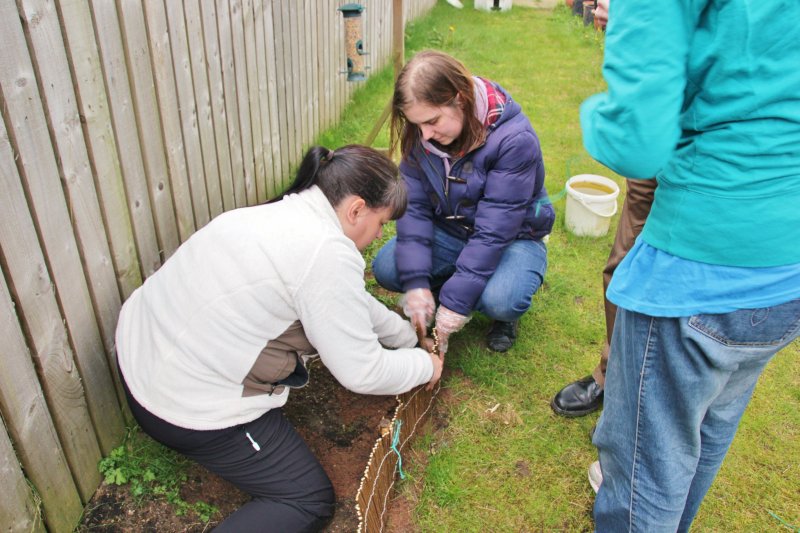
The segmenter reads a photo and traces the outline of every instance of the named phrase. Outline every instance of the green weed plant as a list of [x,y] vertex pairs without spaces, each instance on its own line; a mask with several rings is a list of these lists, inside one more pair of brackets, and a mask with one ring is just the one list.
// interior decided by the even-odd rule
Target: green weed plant
[[112,451],[110,455],[100,461],[99,469],[106,483],[116,485],[129,485],[131,494],[137,503],[145,500],[164,499],[174,507],[177,516],[193,513],[202,523],[208,523],[218,512],[218,508],[203,501],[189,503],[180,496],[180,488],[188,481],[187,470],[192,462],[180,454],[165,447],[146,436],[137,428],[131,428],[124,443]]

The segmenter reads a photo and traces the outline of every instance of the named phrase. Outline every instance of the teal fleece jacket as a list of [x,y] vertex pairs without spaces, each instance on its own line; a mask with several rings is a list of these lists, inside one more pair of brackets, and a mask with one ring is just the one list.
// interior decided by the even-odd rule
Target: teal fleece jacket
[[656,178],[659,184],[650,216],[641,236],[647,244],[679,257],[712,264],[749,267],[766,267],[800,263],[800,17],[800,2],[791,0],[611,0],[603,70],[609,91],[592,96],[582,104],[580,116],[585,148],[597,160],[628,178]]

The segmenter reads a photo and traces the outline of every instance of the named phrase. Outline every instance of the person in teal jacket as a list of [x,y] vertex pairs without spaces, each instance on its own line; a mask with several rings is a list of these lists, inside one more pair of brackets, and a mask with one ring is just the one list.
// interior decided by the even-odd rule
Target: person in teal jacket
[[629,179],[655,177],[658,184],[652,209],[640,237],[614,274],[606,296],[619,307],[606,377],[604,407],[593,440],[598,449],[602,481],[593,510],[597,531],[687,531],[729,447],[761,371],[771,358],[800,334],[800,67],[800,3],[753,0],[630,0],[611,3],[603,69],[609,91],[590,97],[580,108],[585,147],[594,158]]

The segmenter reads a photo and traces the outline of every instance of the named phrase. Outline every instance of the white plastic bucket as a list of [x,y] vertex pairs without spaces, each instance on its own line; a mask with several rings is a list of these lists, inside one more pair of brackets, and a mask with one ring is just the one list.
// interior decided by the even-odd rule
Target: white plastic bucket
[[591,236],[596,237],[605,235],[608,231],[611,219],[617,213],[617,204],[616,200],[619,194],[619,186],[612,180],[603,176],[588,174],[581,174],[569,178],[566,183],[567,198],[566,203],[565,224],[568,230],[577,236]]

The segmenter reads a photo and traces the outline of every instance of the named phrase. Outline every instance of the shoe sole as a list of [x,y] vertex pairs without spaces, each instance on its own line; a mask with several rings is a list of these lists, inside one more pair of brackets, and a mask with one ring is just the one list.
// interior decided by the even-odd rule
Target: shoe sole
[[487,348],[491,351],[498,353],[503,353],[508,351],[509,350],[513,347],[513,343],[507,347],[501,349],[497,349],[497,348],[487,344]]
[[597,494],[602,484],[602,473],[598,472],[593,469],[593,464],[589,467],[587,475],[589,483],[595,494]]
[[557,406],[553,398],[550,403],[551,408],[557,415],[568,418],[574,418],[581,417],[596,411],[600,409],[602,405],[602,401],[601,403],[591,408],[582,410],[565,410]]

